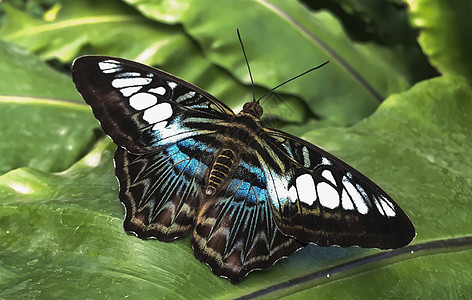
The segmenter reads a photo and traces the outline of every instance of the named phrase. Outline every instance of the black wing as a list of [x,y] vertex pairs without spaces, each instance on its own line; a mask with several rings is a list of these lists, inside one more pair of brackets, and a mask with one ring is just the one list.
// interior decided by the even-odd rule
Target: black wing
[[345,247],[356,245],[362,247],[373,247],[383,249],[398,248],[406,245],[415,237],[415,230],[409,218],[387,193],[365,176],[329,153],[305,141],[283,132],[271,129],[265,129],[268,134],[265,147],[266,153],[264,168],[268,178],[267,188],[271,199],[270,203],[274,219],[281,232],[306,243],[311,242],[321,246],[337,245]]
[[79,92],[92,108],[104,131],[119,146],[115,154],[116,174],[120,184],[120,199],[126,207],[125,230],[133,232],[142,238],[155,237],[165,242],[184,235],[194,223],[199,206],[198,194],[214,155],[220,145],[222,128],[228,125],[226,120],[234,114],[229,108],[201,89],[165,72],[134,62],[118,58],[99,56],[85,56],[75,60],[72,70],[73,79]]
[[163,146],[172,144],[187,137],[218,132],[218,123],[224,123],[227,118],[234,114],[228,107],[209,94],[197,87],[163,71],[135,62],[119,58],[100,56],[84,56],[75,60],[72,69],[72,75],[74,83],[86,102],[91,106],[96,117],[100,122],[104,132],[110,136],[116,144],[135,154],[152,152]]

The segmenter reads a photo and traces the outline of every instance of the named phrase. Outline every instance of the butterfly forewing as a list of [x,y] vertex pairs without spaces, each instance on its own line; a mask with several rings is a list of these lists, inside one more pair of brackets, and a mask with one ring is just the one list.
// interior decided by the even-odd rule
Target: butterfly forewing
[[115,155],[115,172],[120,184],[120,199],[126,207],[125,230],[144,238],[152,237],[167,241],[183,236],[193,227],[192,243],[196,257],[210,266],[215,274],[228,278],[233,282],[239,281],[252,270],[268,268],[281,258],[289,255],[310,242],[325,246],[331,245],[394,248],[408,244],[415,235],[413,226],[403,211],[386,193],[366,177],[330,154],[307,142],[277,130],[261,128],[259,119],[263,109],[255,102],[248,103],[240,114],[236,115],[225,105],[201,89],[165,72],[134,62],[113,57],[90,56],[78,58],[74,63],[72,73],[76,87],[93,110],[103,129],[118,146]]
[[277,161],[271,164],[279,167],[274,169],[269,165],[265,165],[265,172],[269,174],[268,187],[272,195],[270,204],[274,214],[275,221],[282,232],[304,242],[312,242],[322,246],[337,245],[345,247],[355,245],[363,247],[373,247],[383,249],[397,248],[407,245],[415,236],[414,227],[406,215],[390,196],[374,183],[362,174],[327,152],[303,140],[277,130],[265,129],[269,136],[266,140],[267,157],[277,157]]
[[210,134],[217,131],[218,122],[221,122],[234,113],[229,108],[201,89],[163,71],[134,62],[118,58],[98,56],[87,56],[76,59],[73,66],[72,75],[77,88],[87,103],[91,106],[96,117],[100,122],[103,129],[113,140],[117,145],[125,148],[131,153],[143,153],[155,151],[161,145],[165,146],[194,135]]

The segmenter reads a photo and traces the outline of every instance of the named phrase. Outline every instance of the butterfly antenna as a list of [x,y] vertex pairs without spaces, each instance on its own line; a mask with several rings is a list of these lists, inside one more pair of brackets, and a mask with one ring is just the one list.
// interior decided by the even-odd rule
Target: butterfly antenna
[[256,102],[255,97],[255,89],[253,80],[251,71],[246,54],[244,46],[239,32],[239,30],[237,27],[237,33],[242,49],[247,66],[249,73],[250,78],[252,86],[253,103],[254,102]]
[[285,84],[302,76],[310,72],[320,68],[329,63],[331,61],[327,61],[323,63],[302,73],[296,76],[281,83],[275,87],[270,90],[258,99],[257,102],[258,102],[263,98],[274,91],[275,90]]

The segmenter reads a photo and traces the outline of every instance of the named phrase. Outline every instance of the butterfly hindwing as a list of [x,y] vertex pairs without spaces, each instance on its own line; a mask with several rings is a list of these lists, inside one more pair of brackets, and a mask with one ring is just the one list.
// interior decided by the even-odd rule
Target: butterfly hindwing
[[279,259],[290,255],[305,244],[283,234],[278,230],[273,218],[271,210],[269,206],[266,187],[266,180],[257,157],[247,153],[241,159],[232,179],[221,195],[214,199],[210,198],[206,200],[198,216],[192,239],[195,256],[210,265],[215,274],[227,277],[233,282],[238,282],[250,272],[256,269],[266,269],[270,267]]
[[154,151],[162,145],[168,145],[190,136],[214,133],[219,123],[234,114],[228,107],[201,89],[163,71],[134,62],[118,58],[99,56],[85,56],[75,60],[72,70],[73,79],[77,88],[87,103],[91,106],[96,117],[100,122],[105,133],[109,135],[117,145],[121,146],[133,153],[145,153]]
[[141,155],[134,155],[119,146],[115,153],[115,172],[120,184],[120,199],[126,207],[126,217],[124,223],[125,231],[133,232],[142,238],[154,237],[166,242],[185,235],[194,224],[196,215],[200,204],[199,197],[200,186],[204,185],[204,179],[212,158],[218,146],[218,140],[207,136],[187,138],[171,145],[160,151]]
[[409,243],[415,235],[414,227],[406,215],[390,196],[373,182],[356,170],[327,152],[305,141],[280,131],[269,129],[265,129],[269,136],[265,139],[268,161],[277,156],[274,162],[265,165],[265,172],[269,174],[268,187],[271,200],[270,202],[275,221],[282,232],[304,242],[312,242],[322,246],[337,245],[345,247],[355,245],[363,247],[372,247],[386,249],[402,247]]

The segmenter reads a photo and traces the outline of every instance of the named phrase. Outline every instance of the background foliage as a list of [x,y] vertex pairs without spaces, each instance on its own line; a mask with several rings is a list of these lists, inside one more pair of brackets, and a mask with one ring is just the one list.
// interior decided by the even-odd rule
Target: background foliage
[[[134,297],[191,298],[277,297],[322,299],[327,297],[360,298],[462,298],[472,293],[472,231],[470,227],[472,187],[472,90],[470,84],[472,77],[471,41],[468,37],[472,26],[471,9],[467,1],[427,0],[324,0],[320,1],[248,0],[229,1],[189,0],[64,1],[50,0],[10,1],[0,2],[0,258],[0,298],[98,298]],[[277,264],[269,271],[251,273],[241,284],[235,285],[213,275],[207,266],[195,259],[187,237],[171,243],[140,240],[123,232],[121,225],[124,211],[118,200],[118,188],[113,171],[112,156],[115,146],[101,132],[91,112],[75,90],[69,75],[71,63],[75,57],[85,54],[114,55],[157,66],[205,89],[238,111],[244,102],[252,98],[248,75],[235,31],[238,26],[241,31],[255,80],[257,95],[262,95],[273,86],[327,60],[332,61],[327,66],[280,88],[277,94],[264,99],[265,123],[301,136],[333,153],[360,170],[388,191],[409,215],[416,227],[417,237],[409,247],[392,251],[370,249],[309,246]]]

